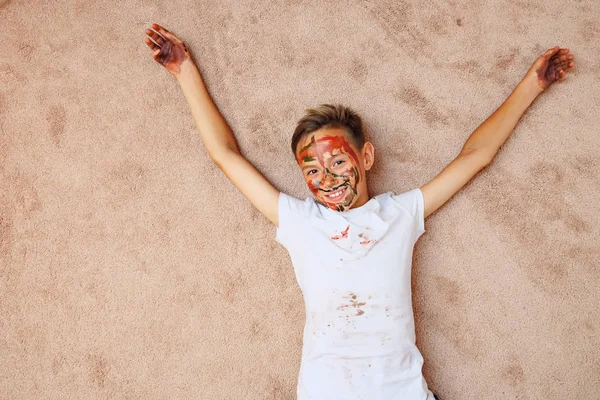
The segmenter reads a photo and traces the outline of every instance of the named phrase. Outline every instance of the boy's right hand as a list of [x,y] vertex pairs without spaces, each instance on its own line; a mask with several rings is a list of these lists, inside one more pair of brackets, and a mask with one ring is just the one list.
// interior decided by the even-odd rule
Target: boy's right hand
[[189,52],[184,42],[177,38],[174,34],[157,24],[152,24],[152,28],[159,32],[157,33],[149,29],[146,30],[146,34],[152,38],[154,42],[147,37],[145,40],[146,43],[153,51],[153,59],[163,66],[171,73],[177,77],[181,71],[181,67],[183,63],[192,62]]

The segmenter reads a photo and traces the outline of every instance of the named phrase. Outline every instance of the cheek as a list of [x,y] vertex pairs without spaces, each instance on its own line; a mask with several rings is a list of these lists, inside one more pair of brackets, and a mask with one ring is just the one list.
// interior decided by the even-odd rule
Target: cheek
[[318,192],[318,187],[320,186],[321,182],[319,178],[310,178],[306,177],[305,179],[307,184],[308,185],[310,190],[315,193]]
[[341,174],[344,178],[349,179],[356,178],[358,175],[358,169],[354,166],[353,166],[342,172],[344,173]]

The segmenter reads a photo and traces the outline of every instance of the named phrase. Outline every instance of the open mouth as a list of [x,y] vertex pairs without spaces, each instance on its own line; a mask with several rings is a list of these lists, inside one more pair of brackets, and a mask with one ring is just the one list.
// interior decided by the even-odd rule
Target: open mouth
[[336,192],[330,194],[334,195],[333,196],[326,194],[325,197],[330,200],[333,201],[338,201],[342,199],[345,195],[347,190],[347,186],[343,186],[342,189],[336,190]]

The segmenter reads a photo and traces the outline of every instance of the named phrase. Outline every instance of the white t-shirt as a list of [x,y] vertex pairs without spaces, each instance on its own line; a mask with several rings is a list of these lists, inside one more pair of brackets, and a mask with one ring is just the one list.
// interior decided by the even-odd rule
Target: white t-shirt
[[275,239],[289,251],[298,283],[304,296],[306,316],[303,338],[302,358],[297,387],[297,400],[434,400],[422,373],[423,358],[416,344],[411,292],[411,269],[414,244],[424,232],[424,202],[421,190],[417,188],[399,195],[389,192],[375,196],[362,206],[342,212],[334,211],[309,197],[303,200],[281,193],[279,197],[279,224]]

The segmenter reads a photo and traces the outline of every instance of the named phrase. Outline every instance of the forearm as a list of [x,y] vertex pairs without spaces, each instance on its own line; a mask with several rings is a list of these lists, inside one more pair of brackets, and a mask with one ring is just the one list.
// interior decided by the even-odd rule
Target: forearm
[[499,149],[511,134],[518,121],[525,111],[535,99],[542,92],[534,81],[523,79],[517,86],[500,107],[481,124],[471,135],[464,144],[462,151],[479,150],[489,157],[490,161],[495,156]]
[[190,108],[196,126],[200,133],[201,137],[210,156],[213,160],[220,154],[227,150],[234,150],[239,152],[238,144],[231,129],[213,101],[205,85],[197,66],[193,62],[182,64],[181,73],[176,77],[179,83]]

